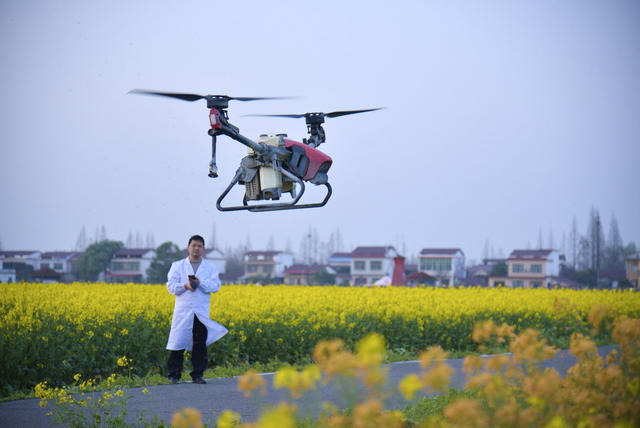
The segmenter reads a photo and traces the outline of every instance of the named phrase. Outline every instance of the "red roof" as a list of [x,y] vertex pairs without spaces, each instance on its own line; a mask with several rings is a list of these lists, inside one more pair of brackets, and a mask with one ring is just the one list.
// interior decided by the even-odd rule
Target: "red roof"
[[429,275],[423,272],[414,272],[412,273],[407,275],[406,278],[407,281],[423,282],[432,281],[436,280],[436,278]]
[[48,278],[57,279],[61,277],[61,274],[52,269],[47,267],[43,267],[43,268],[37,270],[33,272],[32,273],[32,277],[41,278]]

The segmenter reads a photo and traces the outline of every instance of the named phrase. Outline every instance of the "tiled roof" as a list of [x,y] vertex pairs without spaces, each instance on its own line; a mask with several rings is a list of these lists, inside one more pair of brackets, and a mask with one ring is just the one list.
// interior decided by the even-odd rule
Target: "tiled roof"
[[385,258],[386,254],[389,249],[394,249],[390,246],[372,246],[370,247],[357,247],[351,254],[351,258]]
[[38,253],[38,251],[25,250],[20,250],[10,251],[6,250],[4,251],[0,251],[0,257],[3,258],[7,258],[24,257],[36,253]]
[[329,258],[332,259],[337,259],[342,258],[347,259],[351,258],[352,253],[341,252],[338,252],[331,254]]
[[254,255],[258,256],[256,255],[272,256],[283,252],[281,251],[248,251],[244,254],[250,256]]
[[509,257],[509,260],[546,260],[553,250],[551,249],[540,249],[538,250],[513,250]]
[[115,252],[114,257],[131,258],[135,258],[142,257],[142,256],[150,251],[154,251],[155,250],[149,248],[133,249],[123,248]]
[[42,278],[60,278],[61,274],[52,269],[47,267],[43,267],[43,268],[37,270],[31,273],[33,277]]
[[67,258],[71,258],[77,253],[75,252],[61,251],[57,251],[55,252],[46,252],[41,254],[41,258],[44,259],[56,259]]
[[423,272],[413,272],[413,273],[406,275],[406,280],[409,281],[419,281],[417,282],[423,281],[423,282],[436,280],[436,278],[427,274]]
[[449,256],[450,255],[454,255],[458,252],[462,252],[462,250],[458,248],[426,248],[421,250],[420,255],[435,255],[433,256],[441,255],[445,255]]

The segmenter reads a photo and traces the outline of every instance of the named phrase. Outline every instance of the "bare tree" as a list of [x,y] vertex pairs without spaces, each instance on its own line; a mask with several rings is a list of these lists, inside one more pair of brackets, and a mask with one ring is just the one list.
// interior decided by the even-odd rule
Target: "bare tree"
[[212,230],[211,234],[209,238],[209,248],[215,249],[216,247],[217,249],[217,240],[216,225],[214,221],[212,225]]
[[155,244],[155,240],[154,236],[152,232],[148,232],[146,236],[146,248],[153,249],[157,248],[156,247]]
[[604,261],[606,267],[621,269],[624,269],[624,245],[619,229],[615,213],[612,213],[609,229],[608,238],[605,253]]
[[542,249],[544,245],[543,240],[542,228],[539,228],[538,238],[537,243],[536,249]]
[[488,259],[490,255],[489,250],[489,241],[488,237],[484,239],[486,240],[485,241],[483,249],[482,258],[483,260]]
[[601,247],[604,245],[605,241],[604,233],[601,226],[599,212],[595,207],[591,207],[589,224],[586,237],[589,242],[589,248],[591,255],[591,261],[588,268],[595,269],[602,265],[602,254]]
[[571,231],[569,237],[569,248],[571,255],[571,263],[574,270],[577,268],[577,261],[579,238],[577,228],[577,223],[575,215],[573,216]]
[[79,233],[76,243],[75,249],[78,251],[84,251],[87,247],[88,246],[86,230],[84,225],[83,225]]

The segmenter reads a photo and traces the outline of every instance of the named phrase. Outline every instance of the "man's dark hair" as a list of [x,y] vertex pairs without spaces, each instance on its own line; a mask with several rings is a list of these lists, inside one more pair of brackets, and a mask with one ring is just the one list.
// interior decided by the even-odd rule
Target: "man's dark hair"
[[190,245],[193,240],[200,241],[205,247],[205,242],[203,237],[199,235],[194,235],[192,236],[191,236],[188,242],[188,245]]

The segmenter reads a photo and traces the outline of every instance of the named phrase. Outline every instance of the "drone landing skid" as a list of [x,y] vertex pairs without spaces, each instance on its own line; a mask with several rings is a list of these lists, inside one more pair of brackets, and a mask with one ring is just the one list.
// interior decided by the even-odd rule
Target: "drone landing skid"
[[[275,211],[282,210],[299,209],[321,207],[325,205],[331,196],[332,192],[332,189],[329,183],[324,183],[324,186],[328,189],[324,199],[321,202],[308,204],[296,205],[294,201],[287,203],[259,204],[261,205],[248,205],[246,200],[242,200],[245,205],[244,208],[251,212],[256,212]],[[302,195],[303,191],[301,191],[299,195],[300,197]]]
[[242,174],[237,173],[229,185],[217,200],[216,205],[217,209],[221,211],[233,211],[246,210],[252,212],[260,212],[310,208],[321,207],[325,205],[331,196],[332,189],[329,183],[323,183],[327,189],[327,193],[322,201],[318,203],[296,205],[306,190],[303,180],[291,174],[284,170],[280,171],[290,177],[295,179],[300,186],[300,191],[294,199],[287,203],[279,203],[261,204],[249,205],[245,195],[243,199],[243,205],[237,206],[223,207],[222,202],[234,185],[237,184]]

